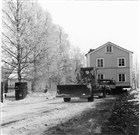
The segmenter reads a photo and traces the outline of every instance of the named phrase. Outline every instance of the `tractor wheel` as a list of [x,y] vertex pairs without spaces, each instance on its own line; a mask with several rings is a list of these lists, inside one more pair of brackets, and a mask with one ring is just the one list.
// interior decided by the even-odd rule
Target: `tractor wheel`
[[64,98],[64,102],[70,102],[71,98]]
[[88,102],[93,102],[94,98],[93,96],[89,97],[88,98]]
[[104,91],[103,93],[103,97],[106,97],[106,93]]

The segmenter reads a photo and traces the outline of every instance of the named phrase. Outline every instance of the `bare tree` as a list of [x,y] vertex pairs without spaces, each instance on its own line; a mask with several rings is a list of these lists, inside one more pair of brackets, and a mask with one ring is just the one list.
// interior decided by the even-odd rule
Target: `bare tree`
[[62,29],[58,29],[60,30],[59,35],[59,46],[57,47],[56,64],[56,69],[52,77],[58,84],[63,83],[72,83],[76,81],[76,75],[75,71],[81,67],[84,66],[85,59],[84,54],[81,53],[79,48],[76,48],[70,45],[70,43],[69,43],[67,34],[64,33]]
[[[28,6],[26,2],[23,2],[19,0],[13,1],[12,0],[7,2],[8,1],[3,2],[3,10],[2,8],[3,16],[3,20],[2,42],[3,56],[2,61],[7,64],[16,69],[18,77],[18,81],[21,82],[23,75],[22,77],[22,72],[31,62],[32,64],[31,53],[32,49],[31,48],[32,45],[27,43],[26,41],[29,37],[31,33],[30,34],[29,26],[31,23],[31,16],[27,15],[29,10],[29,5]],[[31,5],[30,5],[31,8],[33,6]]]
[[19,83],[26,76],[27,78],[28,73],[31,73],[29,77],[36,78],[37,66],[37,64],[39,64],[41,58],[43,58],[44,53],[51,47],[49,46],[48,48],[48,44],[44,43],[45,42],[45,38],[49,35],[51,31],[49,31],[52,23],[51,24],[51,19],[48,13],[44,13],[44,11],[39,6],[36,2],[30,3],[32,2],[24,1],[17,0],[15,1],[12,0],[8,1],[4,1],[3,4],[3,21],[2,44],[3,54],[2,61],[7,64],[16,69]]

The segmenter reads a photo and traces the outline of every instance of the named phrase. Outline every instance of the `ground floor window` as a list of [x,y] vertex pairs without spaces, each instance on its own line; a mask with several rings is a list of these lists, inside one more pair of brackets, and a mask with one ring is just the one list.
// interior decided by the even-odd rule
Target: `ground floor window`
[[119,74],[119,82],[125,82],[126,80],[126,74]]
[[98,78],[99,80],[104,79],[105,79],[105,75],[103,74],[98,74]]

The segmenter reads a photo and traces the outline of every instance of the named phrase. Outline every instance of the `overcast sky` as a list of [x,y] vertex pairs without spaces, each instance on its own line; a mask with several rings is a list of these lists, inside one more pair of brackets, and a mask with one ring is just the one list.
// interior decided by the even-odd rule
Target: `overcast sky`
[[139,21],[138,23],[139,19],[138,17],[139,13],[138,7],[139,7],[138,1],[51,1],[53,2],[47,1],[42,1],[41,4],[43,8],[48,10],[51,14],[53,22],[54,23],[60,25],[69,36],[69,40],[71,44],[71,45],[78,46],[81,50],[81,52],[86,53],[87,53],[90,48],[94,49],[107,42],[110,41],[135,53],[140,53],[139,49],[139,25],[138,27]]

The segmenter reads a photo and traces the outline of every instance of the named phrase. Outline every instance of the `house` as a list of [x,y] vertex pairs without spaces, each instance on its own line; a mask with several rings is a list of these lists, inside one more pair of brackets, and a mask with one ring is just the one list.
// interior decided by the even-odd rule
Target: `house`
[[[13,72],[9,75],[8,80],[8,90],[9,92],[15,90],[15,83],[18,82],[18,81],[17,77],[18,79],[16,71],[14,69]],[[31,91],[31,84],[32,86],[31,79],[29,78],[24,78],[23,80],[22,78],[22,82],[27,82],[27,85],[28,91]]]
[[108,42],[95,49],[90,49],[90,51],[85,55],[87,59],[87,67],[95,67],[97,68],[97,72],[96,74],[98,79],[112,79],[116,81],[116,87],[119,88],[128,88],[132,86],[132,54],[134,53],[117,45],[111,42]]
[[[19,81],[18,80],[17,78],[10,78],[12,77],[8,78],[8,90],[9,92],[15,90],[15,83]],[[27,85],[28,91],[31,91],[31,80],[27,79],[23,79],[25,80],[22,80],[22,82],[27,82]]]

